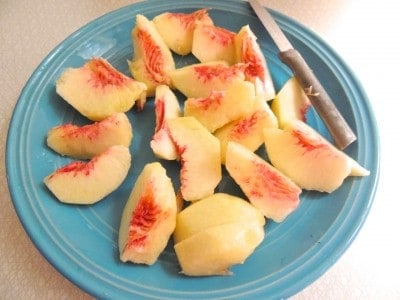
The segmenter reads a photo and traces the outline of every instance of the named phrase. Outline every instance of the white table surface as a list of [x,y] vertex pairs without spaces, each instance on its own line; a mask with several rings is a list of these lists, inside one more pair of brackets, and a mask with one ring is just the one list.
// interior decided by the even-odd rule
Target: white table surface
[[[281,1],[264,1],[264,4],[296,19],[314,31],[333,47],[352,69],[365,89],[375,112],[381,140],[381,172],[380,181],[373,206],[364,226],[352,245],[333,267],[315,282],[293,297],[293,299],[400,299],[400,265],[399,226],[400,197],[397,189],[400,185],[398,178],[400,147],[399,104],[400,100],[399,49],[400,24],[399,11],[396,1],[327,0]],[[35,68],[48,53],[67,36],[94,18],[133,2],[125,0],[100,1],[96,0],[42,1],[38,0],[22,1],[0,0],[0,63],[1,69],[0,111],[0,212],[0,299],[88,299],[92,297],[67,280],[43,258],[25,233],[14,210],[8,191],[5,172],[5,143],[9,121],[21,90]]]

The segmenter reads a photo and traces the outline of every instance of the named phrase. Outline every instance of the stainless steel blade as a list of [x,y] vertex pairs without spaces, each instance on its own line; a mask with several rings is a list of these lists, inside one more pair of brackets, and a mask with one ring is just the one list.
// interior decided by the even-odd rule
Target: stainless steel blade
[[249,3],[258,17],[265,27],[280,51],[283,52],[293,48],[293,47],[276,22],[270,13],[260,4],[258,0],[249,0]]

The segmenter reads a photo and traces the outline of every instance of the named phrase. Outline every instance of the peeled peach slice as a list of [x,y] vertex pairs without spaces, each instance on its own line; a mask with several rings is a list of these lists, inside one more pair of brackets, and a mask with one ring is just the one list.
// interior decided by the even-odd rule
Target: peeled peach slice
[[222,60],[226,61],[230,65],[235,63],[235,33],[224,28],[212,25],[201,24],[197,24],[194,31],[193,36],[193,43],[192,52],[195,57],[201,62],[206,62]]
[[236,61],[247,64],[247,67],[245,71],[246,80],[247,80],[255,84],[257,94],[266,100],[272,100],[275,96],[275,91],[266,60],[261,50],[256,37],[248,25],[241,27],[241,29],[235,37],[235,45]]
[[150,145],[155,155],[160,158],[170,160],[174,160],[178,158],[178,156],[175,145],[172,140],[170,136],[166,120],[176,118],[181,116],[181,111],[179,103],[177,98],[167,85],[161,85],[156,88],[155,103],[155,109],[156,121],[155,132],[151,141]]
[[220,148],[219,141],[198,121],[193,117],[179,117],[181,118],[171,119],[166,122],[170,130],[170,134],[177,148],[181,163],[180,180],[181,186],[180,190],[183,198],[187,201],[194,201],[212,195],[216,187],[222,178],[221,171]]
[[351,167],[351,171],[349,175],[350,176],[366,176],[370,175],[370,171],[363,167],[356,161],[352,158],[348,156],[348,158],[350,161]]
[[178,213],[183,209],[184,205],[184,200],[180,191],[178,191],[176,195],[177,211]]
[[212,132],[228,123],[241,117],[249,113],[254,105],[255,97],[254,85],[249,82],[241,81],[231,86],[225,91],[213,91],[208,97],[202,98],[190,98],[185,101],[184,108],[184,116],[192,116],[196,118],[211,132]]
[[210,95],[212,91],[216,91],[225,90],[236,83],[245,79],[244,73],[245,65],[241,64],[237,64],[230,66],[224,61],[213,61],[213,62],[194,64],[177,69],[171,73],[171,77],[173,85],[188,98],[197,98],[206,97]]
[[174,233],[174,241],[177,243],[199,232],[208,228],[228,223],[239,222],[237,223],[250,224],[255,223],[255,226],[264,226],[265,222],[265,219],[262,213],[247,201],[241,198],[224,193],[217,193],[193,203],[181,211],[177,216],[177,221]]
[[225,164],[225,155],[228,142],[233,141],[243,145],[253,152],[259,148],[264,142],[264,138],[263,129],[269,127],[278,128],[278,122],[275,116],[266,102],[258,97],[257,97],[253,108],[251,112],[236,120],[235,120],[216,130],[213,134],[220,140],[221,146],[221,162]]
[[165,170],[160,163],[154,162],[146,165],[137,179],[122,214],[119,232],[119,241],[120,259],[124,262],[130,261],[136,263],[152,265],[157,259],[166,246],[171,235],[175,227],[177,210],[177,206],[175,194],[172,183]]
[[255,249],[264,239],[264,232],[263,227],[252,223],[248,224],[240,222],[232,222],[210,227],[191,236],[174,245],[174,248],[183,274],[190,276],[230,275],[229,268],[233,265],[243,263],[253,253]]
[[153,20],[156,28],[167,45],[171,50],[180,55],[186,55],[190,53],[192,49],[193,37],[193,33],[196,23],[201,22],[199,23],[211,25],[213,24],[213,20],[209,17],[207,9],[201,9],[190,13],[177,13],[167,12],[156,16]]
[[297,120],[306,121],[306,114],[311,104],[306,94],[294,76],[287,81],[278,93],[274,99],[271,104],[271,108],[274,113],[278,119],[280,128],[284,128],[285,124],[294,119]]
[[82,114],[91,120],[98,121],[119,112],[125,112],[132,108],[136,101],[143,103],[146,96],[146,86],[142,83],[135,80],[125,75],[117,70],[103,58],[95,58],[88,61],[80,68],[67,68],[56,82],[56,92],[65,100]]
[[58,169],[44,179],[44,183],[60,202],[72,204],[91,204],[99,201],[119,187],[127,175],[131,164],[131,156],[128,148],[121,145],[116,145],[109,148],[101,154],[93,158],[88,162],[76,161],[66,165]]
[[[340,186],[345,178],[351,174],[352,170],[357,169],[358,163],[351,159],[343,152],[336,148],[311,127],[302,121],[294,120],[286,124],[285,129],[264,129],[266,151],[273,165],[289,177],[302,188],[309,190],[315,190],[323,192],[332,192]],[[359,166],[358,170],[362,170],[362,166]],[[354,176],[358,173],[354,171]],[[363,174],[368,175],[368,172]]]
[[171,52],[158,32],[153,22],[148,20],[145,16],[138,14],[136,17],[136,24],[131,33],[134,50],[133,60],[129,64],[130,70],[134,78],[146,84],[147,88],[147,96],[154,96],[156,86],[162,84],[171,85],[170,73],[175,69],[175,63]]
[[54,127],[49,130],[47,137],[47,145],[52,149],[60,154],[82,159],[91,158],[102,153],[111,146],[116,145],[130,146],[133,135],[133,130],[130,122],[125,113],[118,113],[100,121],[88,125],[80,126],[74,125],[70,123]]
[[227,147],[226,158],[226,168],[233,179],[238,184],[249,200],[256,208],[260,209],[265,216],[277,222],[281,222],[298,207],[300,201],[299,197],[301,190],[294,182],[263,159],[245,147],[235,142],[229,142]]

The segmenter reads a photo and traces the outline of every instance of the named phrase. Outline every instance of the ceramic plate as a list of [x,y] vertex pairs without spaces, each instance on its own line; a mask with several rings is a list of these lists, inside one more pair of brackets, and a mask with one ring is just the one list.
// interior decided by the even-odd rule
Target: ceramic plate
[[[44,59],[27,83],[15,108],[8,134],[6,160],[10,191],[18,216],[33,242],[50,263],[80,288],[99,298],[128,299],[148,298],[167,299],[264,298],[284,298],[297,293],[324,273],[340,256],[351,243],[364,222],[373,200],[378,176],[379,152],[377,130],[368,100],[358,81],[337,54],[319,38],[300,24],[277,12],[272,13],[295,47],[302,53],[358,136],[358,141],[346,149],[347,153],[372,172],[367,178],[348,178],[340,188],[331,194],[311,192],[302,192],[300,207],[281,224],[270,222],[265,226],[266,239],[245,263],[232,268],[233,275],[224,277],[189,278],[179,274],[179,267],[171,243],[152,267],[120,263],[117,245],[118,230],[122,210],[135,180],[145,163],[156,160],[149,146],[155,123],[153,101],[148,102],[143,112],[128,111],[135,133],[131,149],[133,164],[122,186],[102,201],[92,206],[76,206],[60,204],[43,185],[43,177],[72,160],[53,153],[45,144],[46,132],[53,126],[68,122],[83,124],[88,122],[55,93],[55,82],[65,68],[81,66],[89,57],[102,56],[122,72],[129,75],[127,62],[132,56],[131,30],[135,24],[135,14],[142,13],[150,19],[165,11],[189,12],[202,7],[211,8],[210,14],[217,25],[236,31],[248,23],[256,34],[270,67],[276,89],[280,89],[291,73],[277,58],[277,49],[247,3],[234,1],[192,0],[188,1],[155,1],[138,3],[109,13],[89,23],[67,38]],[[311,110],[307,122],[329,139],[329,134],[317,115]],[[225,176],[217,190],[241,195],[240,191],[230,179]],[[162,162],[177,187],[178,162]],[[192,56],[175,56],[177,67],[196,62]]]

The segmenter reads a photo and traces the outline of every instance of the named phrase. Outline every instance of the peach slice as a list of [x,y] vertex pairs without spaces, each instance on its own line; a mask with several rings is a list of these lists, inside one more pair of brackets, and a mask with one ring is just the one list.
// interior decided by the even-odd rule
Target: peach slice
[[210,227],[191,236],[174,245],[174,248],[183,274],[190,276],[231,275],[229,268],[233,265],[243,263],[254,251],[259,244],[263,241],[265,233],[262,226],[257,225],[253,222],[248,224],[240,222],[232,222]]
[[201,62],[206,62],[222,60],[226,61],[230,66],[236,62],[235,53],[235,33],[224,28],[212,25],[202,24],[197,24],[194,31],[193,36],[193,41],[192,52],[195,57]]
[[280,128],[282,128],[290,121],[294,119],[303,121],[304,123],[306,120],[306,114],[311,104],[310,100],[294,76],[287,81],[278,93],[274,99],[271,104],[271,108],[275,115],[277,116]]
[[263,130],[268,127],[277,128],[278,126],[278,122],[275,116],[266,102],[258,97],[256,97],[255,105],[251,112],[236,120],[235,120],[216,130],[213,134],[220,140],[221,146],[221,162],[225,164],[225,155],[228,142],[233,141],[243,145],[253,152],[259,148],[264,142],[264,137]]
[[76,161],[68,164],[58,169],[44,179],[44,183],[48,188],[56,197],[61,202],[72,204],[92,204],[98,202],[119,187],[127,175],[131,164],[131,156],[128,148],[121,145],[116,145],[109,148],[101,154],[93,158],[88,162]]
[[158,31],[168,47],[177,54],[182,55],[186,55],[190,53],[192,49],[193,38],[193,34],[195,26],[198,22],[203,24],[212,25],[213,23],[212,19],[209,17],[207,9],[202,9],[189,13],[177,13],[167,12],[156,16],[153,21]]
[[159,162],[155,162],[146,164],[134,185],[128,200],[124,208],[121,220],[118,239],[121,261],[125,262],[130,261],[135,263],[153,265],[166,246],[176,224],[177,206],[175,194],[171,179],[167,176],[166,171]]
[[194,64],[177,69],[171,73],[171,77],[173,85],[188,98],[197,98],[206,97],[210,95],[212,91],[226,90],[232,85],[245,80],[244,72],[245,66],[244,64],[237,64],[230,66],[224,61],[213,61],[213,62]]
[[82,114],[91,120],[98,121],[119,112],[125,112],[132,108],[137,100],[142,104],[146,96],[146,87],[144,83],[135,80],[125,75],[117,70],[103,58],[93,58],[85,63],[82,67],[76,68],[67,68],[61,75],[56,83],[56,92],[66,101]]
[[82,159],[88,159],[100,154],[112,145],[122,145],[128,147],[130,146],[133,136],[133,132],[131,124],[125,113],[117,113],[101,121],[90,124],[89,125],[79,126],[69,123],[54,127],[50,129],[47,135],[47,145],[56,152],[60,154]]
[[181,163],[180,180],[181,185],[180,189],[183,198],[187,201],[194,201],[212,195],[216,187],[222,178],[221,172],[220,149],[219,141],[198,121],[193,117],[179,117],[181,118],[171,119],[166,122],[170,130],[170,134],[177,148]]
[[147,96],[154,96],[156,86],[162,84],[171,85],[170,73],[175,69],[175,63],[171,52],[158,32],[153,22],[148,20],[145,16],[138,14],[136,17],[136,24],[131,33],[134,50],[133,60],[129,64],[130,70],[134,78],[146,84],[147,88]]
[[282,129],[264,129],[266,151],[273,165],[289,177],[302,188],[309,190],[315,190],[323,192],[331,192],[340,187],[346,177],[350,175],[354,169],[354,174],[361,173],[355,171],[363,169],[361,166],[357,167],[358,163],[351,159],[343,152],[337,149],[316,131],[304,122],[297,120],[292,120]]
[[150,145],[155,155],[160,158],[170,160],[174,160],[178,158],[178,156],[175,145],[172,140],[169,134],[169,131],[166,120],[179,117],[182,115],[180,107],[178,100],[174,93],[173,93],[167,85],[161,85],[156,88],[155,101],[155,107],[156,121],[155,132],[151,141]]
[[235,142],[229,142],[227,147],[226,156],[226,168],[233,179],[238,184],[249,200],[256,208],[260,209],[265,216],[277,222],[281,222],[291,213],[297,208],[300,202],[299,196],[302,190],[290,179],[263,159],[245,147]]
[[184,108],[184,115],[196,117],[210,132],[212,132],[228,123],[241,117],[249,113],[253,108],[255,100],[255,92],[253,83],[242,81],[231,86],[225,91],[213,91],[207,98],[190,98],[185,101]]
[[176,195],[177,211],[178,213],[183,210],[184,204],[184,200],[182,195],[180,191],[178,191]]
[[352,158],[348,156],[348,158],[350,161],[351,167],[351,171],[349,175],[350,176],[358,176],[363,177],[361,176],[366,176],[370,175],[370,171],[363,167],[356,161]]
[[247,63],[247,67],[245,71],[246,80],[247,80],[255,84],[256,90],[256,94],[268,101],[275,97],[275,90],[266,60],[261,50],[256,37],[248,25],[241,27],[241,29],[235,37],[235,46],[236,62]]
[[177,216],[177,221],[175,230],[173,235],[175,243],[177,243],[199,232],[208,228],[228,223],[232,223],[236,222],[246,224],[256,223],[255,226],[264,226],[265,222],[265,219],[262,213],[247,201],[241,198],[224,193],[217,193],[193,203],[181,211]]

